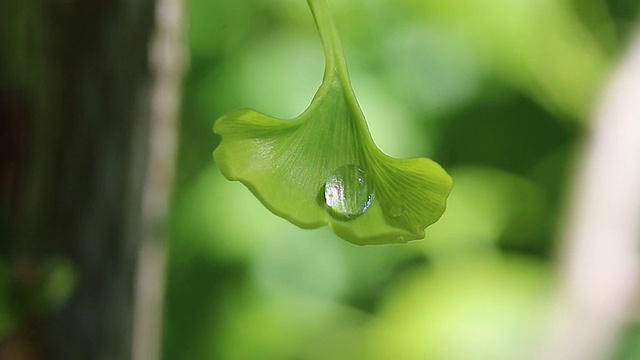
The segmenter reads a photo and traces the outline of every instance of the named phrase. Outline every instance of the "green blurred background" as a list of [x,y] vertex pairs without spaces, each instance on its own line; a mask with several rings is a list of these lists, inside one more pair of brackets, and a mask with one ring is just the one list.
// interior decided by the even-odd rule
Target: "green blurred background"
[[[322,78],[323,53],[308,7],[303,0],[189,0],[188,5],[189,68],[184,81],[177,172],[169,228],[167,281],[162,349],[164,360],[202,359],[520,359],[539,345],[549,317],[559,225],[578,149],[588,130],[589,115],[605,78],[626,46],[640,11],[638,0],[464,0],[329,0],[342,41],[354,88],[379,148],[395,157],[427,156],[440,163],[455,180],[447,210],[439,222],[427,229],[426,239],[401,246],[357,247],[339,239],[327,229],[301,230],[268,212],[241,183],[227,181],[217,170],[211,155],[219,140],[211,129],[216,118],[227,112],[246,107],[280,118],[294,118],[308,105]],[[28,92],[31,79],[21,31],[30,14],[20,1],[5,1],[4,7],[23,15],[1,23],[4,51],[0,54],[2,79],[13,92]],[[630,320],[628,333],[620,342],[617,359],[640,359],[640,327]],[[3,304],[0,295],[0,336],[10,334],[13,324],[19,321]],[[0,271],[0,293],[6,282]]]

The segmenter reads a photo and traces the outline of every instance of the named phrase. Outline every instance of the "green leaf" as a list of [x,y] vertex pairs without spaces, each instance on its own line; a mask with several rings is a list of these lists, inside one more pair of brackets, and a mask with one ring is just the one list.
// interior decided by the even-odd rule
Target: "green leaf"
[[241,110],[222,116],[215,124],[214,131],[222,136],[222,141],[214,153],[214,158],[223,175],[230,180],[238,180],[245,184],[270,211],[303,228],[317,228],[328,224],[337,236],[357,245],[400,243],[423,238],[425,228],[439,219],[446,207],[446,201],[452,186],[452,179],[438,164],[427,158],[395,159],[382,153],[373,141],[351,85],[338,36],[324,0],[308,0],[322,41],[326,60],[326,65],[322,84],[307,109],[293,120],[280,120],[249,110]]

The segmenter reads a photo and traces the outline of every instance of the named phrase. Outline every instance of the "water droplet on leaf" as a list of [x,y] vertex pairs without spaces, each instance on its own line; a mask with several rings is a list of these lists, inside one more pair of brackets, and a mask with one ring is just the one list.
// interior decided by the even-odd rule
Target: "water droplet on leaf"
[[339,168],[330,175],[324,186],[324,198],[330,214],[336,218],[342,220],[346,220],[353,219],[367,211],[371,204],[374,196],[372,184],[367,180],[365,171],[350,163]]

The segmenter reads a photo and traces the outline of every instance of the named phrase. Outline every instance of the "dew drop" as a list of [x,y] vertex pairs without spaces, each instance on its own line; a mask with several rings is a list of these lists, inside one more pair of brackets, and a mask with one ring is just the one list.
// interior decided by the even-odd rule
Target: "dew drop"
[[324,194],[325,202],[331,215],[341,220],[348,220],[353,219],[367,211],[371,204],[374,196],[372,184],[367,180],[365,171],[354,165],[351,164],[342,166],[332,173],[324,184]]
[[389,215],[392,217],[397,217],[401,216],[404,212],[404,208],[401,205],[395,204],[389,208]]

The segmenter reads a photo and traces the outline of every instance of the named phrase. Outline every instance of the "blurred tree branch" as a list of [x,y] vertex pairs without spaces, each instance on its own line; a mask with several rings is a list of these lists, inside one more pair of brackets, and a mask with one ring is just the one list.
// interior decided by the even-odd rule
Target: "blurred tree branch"
[[134,317],[133,360],[161,359],[162,320],[165,280],[165,237],[166,231],[165,222],[169,207],[170,196],[174,181],[177,133],[177,121],[179,114],[180,89],[187,50],[183,48],[183,20],[184,12],[182,0],[157,0],[155,12],[155,29],[151,44],[151,62],[154,78],[151,93],[151,123],[149,127],[149,153],[147,169],[144,179],[141,214],[142,218],[141,230],[142,234],[142,242],[136,279],[136,296]]
[[558,300],[551,326],[540,359],[577,360],[608,359],[625,322],[638,286],[640,264],[637,244],[640,239],[640,102],[640,32],[613,75],[601,99],[600,107],[595,114],[591,137],[586,144],[584,158],[576,175],[576,185],[571,202],[571,208],[563,240]]

